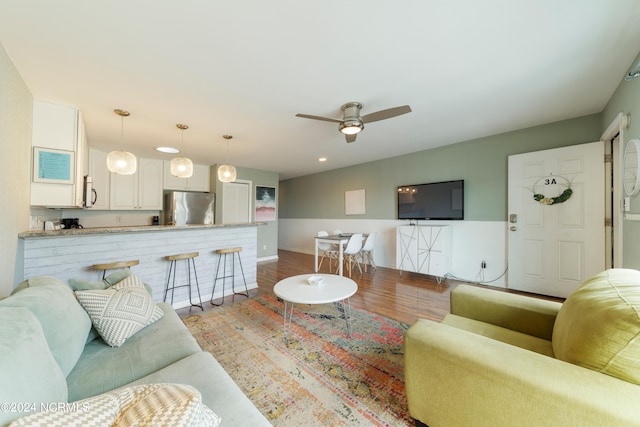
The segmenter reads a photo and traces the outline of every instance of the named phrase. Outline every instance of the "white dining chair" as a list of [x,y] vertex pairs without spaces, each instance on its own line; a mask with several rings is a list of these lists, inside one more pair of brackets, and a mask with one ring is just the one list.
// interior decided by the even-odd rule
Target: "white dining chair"
[[[336,260],[338,264],[338,251],[335,245],[333,244],[320,241],[318,244],[318,249],[320,253],[321,257],[318,268],[320,270],[324,259],[328,257],[329,263],[329,271],[331,274],[332,266],[332,260]],[[327,231],[318,231],[317,236],[320,237],[325,237],[329,235]]]
[[349,277],[351,277],[352,267],[354,262],[356,263],[362,275],[362,269],[358,259],[360,255],[360,251],[362,248],[362,239],[363,237],[361,233],[357,233],[352,235],[347,243],[346,247],[343,252],[344,261],[347,265],[349,274]]
[[360,256],[361,260],[364,265],[365,272],[367,272],[367,264],[370,263],[375,270],[377,267],[374,260],[373,251],[375,244],[376,232],[371,232],[368,236],[360,252]]
[[[342,230],[338,229],[334,229],[333,231],[333,235],[340,235],[342,234]],[[331,244],[333,245],[335,250],[339,250],[339,245],[341,244]]]

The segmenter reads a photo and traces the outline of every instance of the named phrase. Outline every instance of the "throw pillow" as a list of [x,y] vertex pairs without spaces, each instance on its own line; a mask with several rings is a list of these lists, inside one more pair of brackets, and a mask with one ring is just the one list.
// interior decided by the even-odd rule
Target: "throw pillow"
[[601,372],[635,384],[640,384],[640,327],[640,271],[627,269],[611,269],[598,274],[587,281],[567,298],[557,316],[553,331],[552,344],[555,357],[561,360]]
[[88,313],[95,328],[106,343],[113,347],[119,347],[129,338],[146,326],[160,319],[163,315],[162,310],[156,305],[140,280],[131,275],[130,277],[105,290],[95,290],[77,291],[76,295],[81,304]]
[[78,279],[72,278],[68,279],[69,286],[75,291],[84,290],[94,290],[105,289],[113,285],[130,276],[131,274],[130,270],[126,268],[114,272],[106,276],[103,280],[97,281],[90,281],[82,279]]
[[130,426],[179,427],[217,427],[221,420],[214,412],[202,403],[201,394],[191,386],[179,384],[148,384],[128,387],[72,403],[66,406],[74,410],[45,412],[34,414],[18,419],[9,426],[13,427],[41,425],[64,425],[93,426],[116,425],[123,427]]
[[[75,291],[90,290],[97,290],[106,289],[119,282],[123,281],[131,276],[131,272],[129,268],[125,268],[116,271],[108,275],[100,281],[89,281],[82,279],[70,278],[68,281],[69,286]],[[92,327],[86,339],[86,344],[97,338],[99,334],[94,327]],[[150,287],[146,283],[142,283],[147,291],[148,291],[150,295],[153,295]]]

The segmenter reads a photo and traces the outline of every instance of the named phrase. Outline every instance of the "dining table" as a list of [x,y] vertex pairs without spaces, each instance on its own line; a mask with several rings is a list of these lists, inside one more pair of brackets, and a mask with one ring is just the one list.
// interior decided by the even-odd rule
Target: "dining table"
[[[314,270],[317,274],[318,269],[319,242],[334,244],[338,246],[339,259],[338,257],[339,266],[338,275],[343,276],[344,247],[348,242],[350,238],[354,233],[340,233],[342,234],[337,234],[325,236],[315,236],[315,266]],[[364,240],[368,235],[367,234],[362,234]]]

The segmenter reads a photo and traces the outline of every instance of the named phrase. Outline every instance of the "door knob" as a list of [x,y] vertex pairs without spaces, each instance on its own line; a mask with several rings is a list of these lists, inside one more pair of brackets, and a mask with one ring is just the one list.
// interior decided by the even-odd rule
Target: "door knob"
[[515,226],[511,226],[510,229],[510,231],[516,231],[517,229],[517,227]]

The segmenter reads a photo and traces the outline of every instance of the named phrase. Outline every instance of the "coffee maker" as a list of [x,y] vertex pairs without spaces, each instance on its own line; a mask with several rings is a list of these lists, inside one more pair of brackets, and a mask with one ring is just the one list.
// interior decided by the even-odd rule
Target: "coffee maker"
[[64,227],[62,228],[67,229],[77,229],[84,228],[79,223],[79,219],[77,218],[64,218],[66,219],[61,219],[61,221]]

